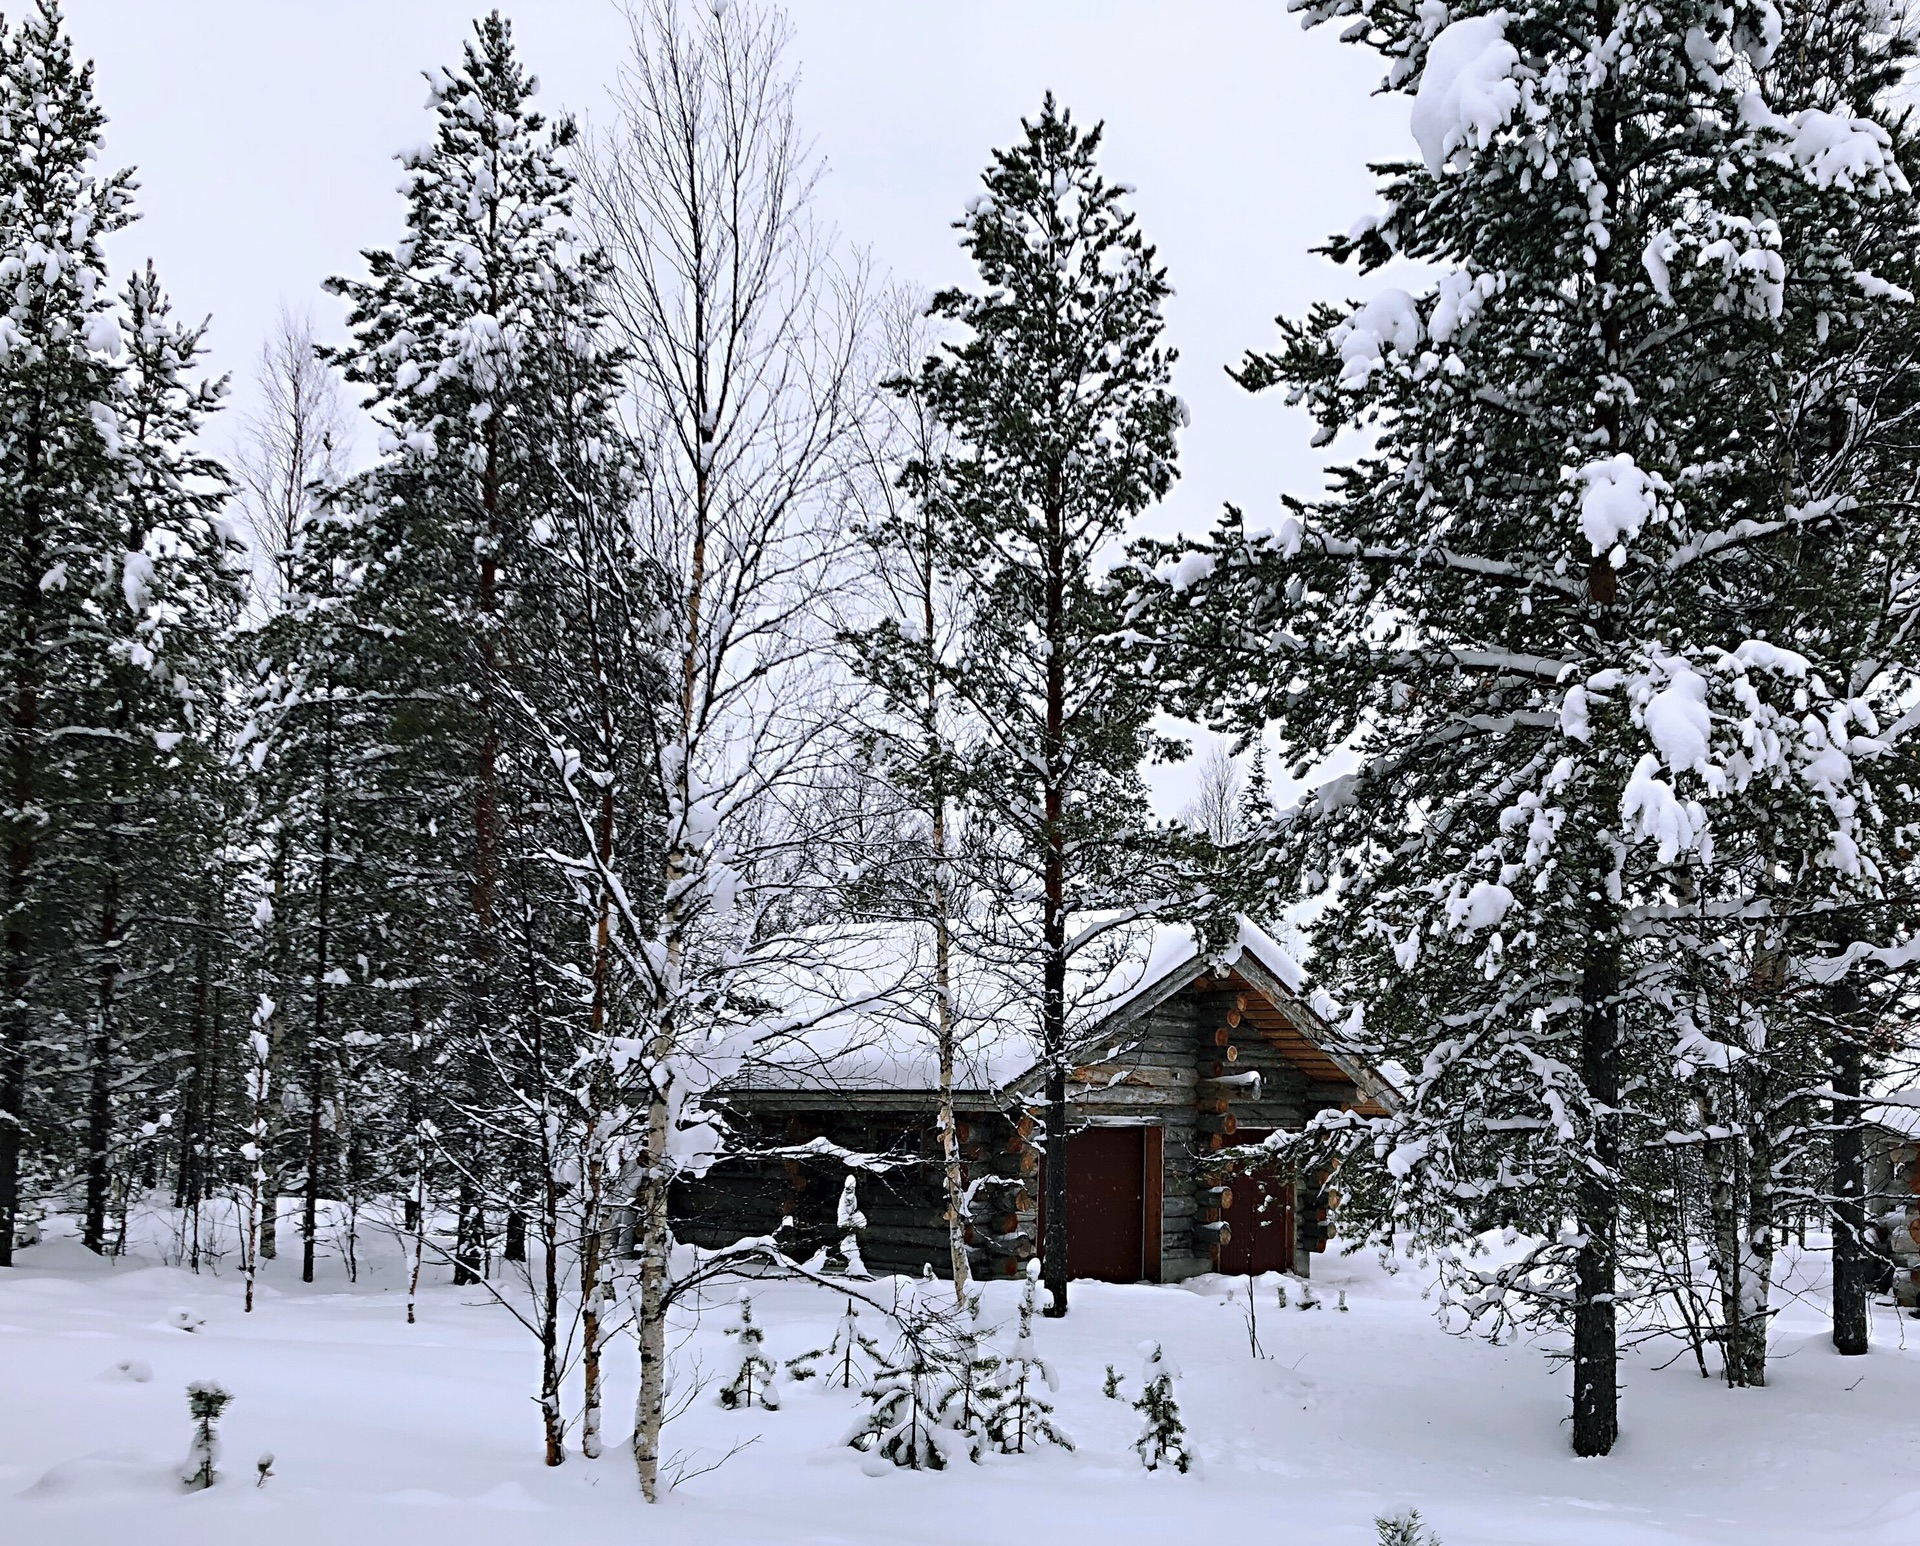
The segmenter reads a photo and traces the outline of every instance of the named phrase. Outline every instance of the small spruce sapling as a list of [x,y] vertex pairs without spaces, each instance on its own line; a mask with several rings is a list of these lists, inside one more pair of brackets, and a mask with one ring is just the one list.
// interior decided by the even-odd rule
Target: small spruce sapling
[[960,1446],[953,1422],[954,1361],[951,1349],[941,1345],[939,1317],[926,1309],[920,1293],[911,1290],[898,1316],[902,1336],[895,1354],[884,1363],[862,1393],[868,1409],[847,1433],[846,1443],[866,1453],[865,1469],[871,1474],[884,1474],[890,1465],[913,1469],[945,1469]]
[[846,1312],[839,1322],[830,1345],[797,1356],[787,1363],[789,1377],[799,1382],[822,1374],[824,1387],[850,1389],[867,1381],[867,1368],[877,1368],[884,1362],[885,1354],[878,1344],[861,1331],[855,1301],[849,1296]]
[[979,1294],[968,1295],[954,1324],[952,1355],[953,1380],[941,1415],[956,1432],[966,1436],[971,1457],[977,1459],[990,1440],[989,1423],[1004,1394],[1000,1381],[1002,1360],[987,1340],[980,1322],[981,1303]]
[[1121,1388],[1122,1378],[1111,1363],[1105,1366],[1105,1374],[1102,1387],[1102,1395],[1109,1399],[1120,1399],[1122,1394]]
[[1439,1538],[1423,1524],[1418,1509],[1397,1514],[1376,1516],[1377,1546],[1440,1546]]
[[763,1352],[763,1334],[753,1319],[750,1299],[744,1295],[740,1300],[738,1321],[725,1329],[724,1334],[738,1337],[741,1353],[741,1363],[734,1377],[719,1393],[720,1405],[730,1409],[748,1408],[757,1403],[766,1410],[778,1410],[780,1403],[776,1366]]
[[203,1490],[212,1486],[217,1478],[216,1464],[220,1453],[216,1425],[233,1396],[214,1381],[194,1381],[187,1386],[190,1413],[195,1425],[189,1453],[181,1474],[183,1482],[189,1490]]
[[262,1453],[256,1462],[256,1469],[257,1475],[256,1488],[264,1487],[265,1481],[275,1474],[273,1469],[275,1458],[271,1450]]
[[1180,1372],[1158,1342],[1142,1344],[1146,1356],[1142,1373],[1143,1393],[1132,1405],[1142,1416],[1142,1430],[1134,1446],[1146,1468],[1153,1472],[1167,1465],[1184,1474],[1193,1468],[1197,1457],[1192,1453],[1174,1393],[1174,1381]]
[[[1052,1408],[1039,1391],[1058,1392],[1058,1373],[1038,1354],[1033,1337],[1033,1321],[1039,1307],[1040,1262],[1030,1259],[1019,1311],[1018,1331],[1012,1348],[1000,1366],[997,1403],[988,1416],[987,1435],[1002,1453],[1024,1453],[1029,1444],[1051,1443],[1072,1451],[1073,1443],[1052,1421]],[[1118,1397],[1117,1378],[1111,1365],[1107,1365],[1106,1395]]]

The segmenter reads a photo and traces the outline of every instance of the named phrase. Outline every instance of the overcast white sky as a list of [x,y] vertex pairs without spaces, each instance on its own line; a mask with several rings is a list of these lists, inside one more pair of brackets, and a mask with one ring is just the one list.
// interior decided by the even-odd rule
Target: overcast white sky
[[[1182,481],[1149,529],[1202,528],[1229,498],[1262,518],[1283,489],[1310,493],[1320,482],[1304,419],[1271,397],[1247,398],[1222,368],[1272,338],[1271,318],[1362,284],[1306,249],[1374,207],[1366,162],[1412,155],[1405,97],[1376,98],[1379,61],[1324,32],[1306,34],[1277,0],[791,0],[803,119],[830,168],[820,196],[832,223],[897,277],[930,286],[968,278],[950,228],[994,146],[1006,144],[1049,87],[1083,119],[1105,119],[1108,175],[1135,185],[1142,224],[1171,270],[1169,331],[1182,356],[1177,383],[1194,416],[1182,444]],[[340,305],[317,288],[328,273],[357,271],[359,249],[393,242],[401,227],[394,152],[428,137],[422,70],[456,58],[477,0],[68,0],[78,48],[96,61],[111,161],[138,168],[142,221],[117,243],[120,268],[152,255],[183,314],[212,314],[212,362],[234,373],[236,408],[247,406],[250,365],[282,302],[311,310],[324,337],[339,334]],[[547,106],[594,116],[626,41],[626,25],[611,0],[523,0],[505,7]]]

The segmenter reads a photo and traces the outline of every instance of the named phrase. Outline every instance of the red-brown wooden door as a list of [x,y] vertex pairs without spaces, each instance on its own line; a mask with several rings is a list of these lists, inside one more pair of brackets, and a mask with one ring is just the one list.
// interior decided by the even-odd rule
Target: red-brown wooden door
[[1145,1234],[1147,1131],[1140,1126],[1085,1128],[1071,1135],[1068,1144],[1067,1222],[1069,1274],[1073,1277],[1123,1283],[1140,1282],[1147,1265]]
[[[1229,1226],[1227,1242],[1219,1248],[1218,1271],[1238,1275],[1271,1271],[1291,1271],[1294,1265],[1294,1226],[1293,1187],[1282,1176],[1252,1176],[1236,1168],[1230,1178],[1231,1206],[1222,1214]],[[1235,1136],[1235,1143],[1257,1143],[1269,1135],[1243,1129]]]

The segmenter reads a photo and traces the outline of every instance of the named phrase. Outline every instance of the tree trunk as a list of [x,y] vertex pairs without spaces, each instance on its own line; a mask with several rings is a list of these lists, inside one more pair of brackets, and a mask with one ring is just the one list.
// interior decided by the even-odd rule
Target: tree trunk
[[99,941],[100,959],[95,1017],[88,1050],[87,1157],[86,1193],[82,1243],[96,1254],[105,1254],[109,1200],[113,1118],[112,1102],[115,995],[119,968],[118,947],[118,876],[110,867],[105,878]]
[[666,1099],[656,1090],[649,1099],[643,1174],[636,1199],[637,1222],[640,1250],[640,1297],[638,1330],[641,1385],[637,1396],[633,1445],[639,1481],[646,1502],[660,1500],[660,1443],[665,1414],[666,1355],[666,1314],[669,1296],[670,1238],[667,1204],[666,1163],[668,1112]]
[[319,1202],[324,1144],[322,1085],[329,999],[331,892],[333,864],[333,755],[331,717],[332,684],[329,680],[329,715],[320,816],[320,853],[318,874],[313,1017],[304,1063],[307,1088],[307,1129],[302,1221],[302,1282],[314,1282]]
[[190,1060],[179,1143],[178,1173],[175,1191],[175,1205],[183,1208],[204,1194],[215,1127],[211,1064],[213,1041],[209,1000],[211,988],[211,939],[214,921],[213,893],[210,886],[203,898],[195,954],[193,1007],[190,1036]]
[[1832,1103],[1832,1340],[1840,1355],[1857,1356],[1869,1352],[1868,1290],[1870,1275],[1865,1243],[1865,1180],[1860,1098],[1863,1091],[1862,1053],[1854,1022],[1859,1012],[1858,992],[1849,978],[1842,977],[1830,990],[1832,1087],[1836,1097]]
[[40,459],[40,437],[31,434],[25,447],[22,547],[17,557],[16,633],[13,642],[16,677],[11,696],[9,734],[9,800],[14,814],[7,837],[7,906],[4,936],[4,1004],[0,1006],[0,1266],[12,1265],[15,1234],[21,1207],[20,1174],[25,1135],[28,1052],[33,1027],[29,994],[33,972],[33,883],[38,852],[36,819],[30,814],[39,803],[40,610],[45,600],[38,584],[47,567],[44,524],[36,485]]
[[1575,1294],[1573,1340],[1573,1449],[1583,1457],[1607,1455],[1618,1437],[1617,1342],[1615,1294],[1618,1140],[1615,1112],[1619,1099],[1618,996],[1619,957],[1611,918],[1596,918],[1593,941],[1582,984],[1582,1078],[1594,1115],[1592,1167],[1581,1180],[1577,1196],[1578,1226],[1582,1242],[1575,1259]]
[[951,937],[945,876],[947,858],[944,800],[936,806],[933,832],[935,877],[932,892],[934,914],[937,1030],[939,1061],[939,1112],[951,1276],[957,1303],[964,1307],[968,1285],[968,1261],[966,1248],[965,1177],[954,1104],[954,1087],[957,1033],[952,1010]]
[[1065,606],[1065,567],[1067,562],[1059,472],[1050,473],[1047,506],[1049,533],[1045,606],[1045,636],[1048,646],[1042,758],[1044,770],[1043,880],[1041,1046],[1047,1065],[1045,1126],[1047,1223],[1043,1267],[1050,1300],[1044,1314],[1054,1318],[1067,1314],[1069,1273],[1067,1216],[1068,1196],[1066,1079],[1067,1065],[1065,987],[1067,960],[1065,793],[1064,785],[1066,617]]

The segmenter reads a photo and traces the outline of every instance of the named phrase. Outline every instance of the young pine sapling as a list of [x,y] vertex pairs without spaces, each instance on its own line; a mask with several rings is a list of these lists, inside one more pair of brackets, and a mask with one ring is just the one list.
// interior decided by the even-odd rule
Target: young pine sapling
[[1192,1469],[1197,1460],[1191,1449],[1173,1390],[1179,1370],[1157,1342],[1142,1345],[1146,1355],[1142,1373],[1143,1393],[1132,1405],[1142,1416],[1142,1428],[1134,1447],[1149,1472],[1169,1466],[1183,1474]]
[[738,1321],[725,1329],[725,1334],[739,1338],[741,1362],[734,1378],[719,1391],[719,1404],[730,1409],[748,1408],[756,1404],[769,1411],[779,1409],[780,1401],[776,1366],[765,1354],[763,1333],[753,1319],[750,1299],[744,1295],[740,1300]]
[[861,1331],[855,1301],[849,1296],[846,1312],[837,1325],[834,1337],[827,1347],[811,1350],[788,1361],[787,1368],[790,1378],[799,1381],[821,1375],[826,1388],[851,1389],[867,1381],[867,1373],[860,1363],[876,1370],[884,1362],[885,1354],[878,1344]]
[[[987,1433],[992,1443],[1003,1453],[1024,1453],[1029,1444],[1051,1443],[1071,1451],[1073,1442],[1052,1422],[1052,1406],[1039,1391],[1058,1391],[1058,1373],[1038,1354],[1033,1337],[1033,1321],[1039,1307],[1040,1263],[1036,1259],[1029,1263],[1019,1311],[1018,1331],[1013,1347],[1002,1362],[998,1382],[998,1401],[988,1416]],[[1117,1377],[1109,1364],[1105,1394],[1118,1397]]]
[[194,1421],[194,1432],[187,1459],[181,1473],[182,1480],[189,1490],[203,1490],[212,1486],[217,1478],[216,1464],[220,1452],[215,1425],[232,1398],[230,1393],[214,1381],[194,1381],[187,1388],[190,1414]]

